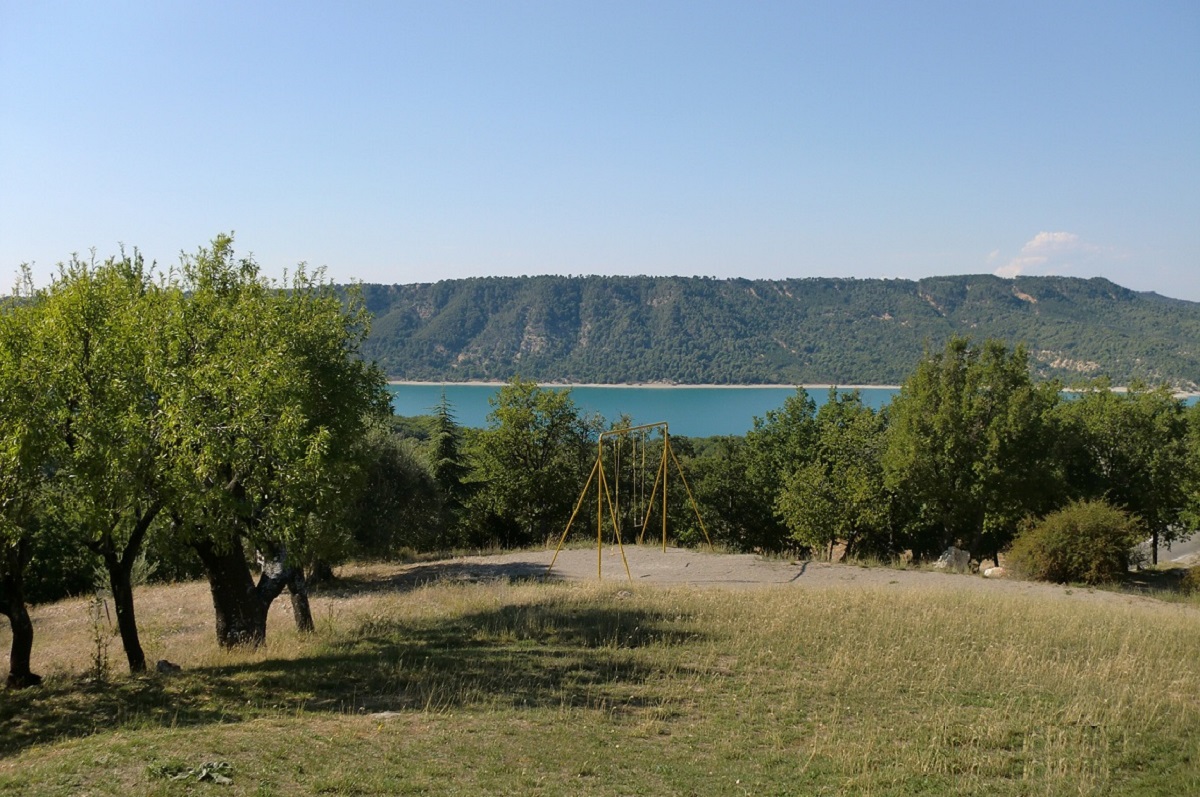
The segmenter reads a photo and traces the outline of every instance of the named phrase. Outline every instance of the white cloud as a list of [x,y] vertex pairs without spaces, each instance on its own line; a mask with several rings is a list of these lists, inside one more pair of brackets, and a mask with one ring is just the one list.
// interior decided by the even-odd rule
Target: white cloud
[[1039,232],[1032,240],[1026,243],[1022,249],[1022,253],[1033,252],[1047,252],[1069,250],[1080,247],[1080,239],[1078,235],[1067,232]]
[[[1081,240],[1079,236],[1073,233],[1061,231],[1051,232],[1042,231],[1024,244],[1018,255],[996,269],[995,275],[1010,278],[1032,272],[1043,274],[1057,274],[1072,268],[1076,259],[1096,253],[1097,248]],[[988,258],[989,264],[998,258],[998,250],[991,253]]]

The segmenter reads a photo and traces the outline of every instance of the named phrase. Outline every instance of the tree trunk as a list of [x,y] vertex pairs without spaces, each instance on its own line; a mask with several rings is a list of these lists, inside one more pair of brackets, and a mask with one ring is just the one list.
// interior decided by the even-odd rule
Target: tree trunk
[[307,583],[309,586],[329,583],[335,580],[335,576],[333,570],[330,564],[322,560],[317,560],[312,567],[311,573],[307,579]]
[[141,646],[135,616],[133,594],[131,579],[132,561],[121,562],[115,552],[110,549],[104,553],[104,559],[109,578],[122,644],[127,657],[131,674],[146,671],[146,664],[144,652]]
[[113,534],[115,529],[109,529],[108,534],[88,546],[103,559],[109,577],[123,648],[127,656],[131,673],[145,672],[146,668],[145,656],[141,646],[136,622],[133,596],[132,573],[133,567],[149,528],[162,509],[161,503],[155,502],[143,513],[138,514],[123,551],[118,554]]
[[192,543],[202,562],[209,583],[214,607],[218,644],[227,649],[243,645],[258,646],[265,642],[267,609],[269,602],[262,601],[254,583],[239,541],[233,541],[227,550],[221,550],[209,540]]
[[27,540],[22,539],[15,548],[7,552],[6,560],[0,566],[0,611],[9,619],[12,635],[10,653],[10,668],[6,686],[15,689],[39,685],[42,679],[31,671],[31,657],[34,632],[24,599],[23,586],[24,569],[29,556]]
[[298,630],[306,633],[315,630],[308,598],[307,584],[302,567],[288,563],[286,548],[279,546],[268,546],[267,550],[258,554],[261,574],[257,587],[257,594],[267,608],[286,586],[289,592],[293,614]]
[[295,567],[292,572],[292,577],[288,582],[288,587],[293,615],[298,630],[307,633],[313,632],[315,627],[308,596],[307,584],[303,568]]
[[1158,563],[1158,556],[1159,534],[1157,530],[1152,531],[1151,544],[1151,564],[1156,567]]
[[31,657],[33,638],[33,627],[23,600],[10,600],[6,613],[9,619],[12,633],[10,653],[10,668],[6,683],[9,688],[16,689],[35,686],[41,683],[41,677],[31,672]]

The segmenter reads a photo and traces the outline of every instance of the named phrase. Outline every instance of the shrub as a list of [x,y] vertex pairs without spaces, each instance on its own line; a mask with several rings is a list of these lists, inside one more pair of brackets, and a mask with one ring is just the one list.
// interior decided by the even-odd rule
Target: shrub
[[1200,594],[1200,565],[1190,567],[1181,580],[1181,591],[1185,594],[1191,595],[1194,594]]
[[1014,540],[1008,555],[1008,563],[1017,573],[1027,578],[1056,582],[1080,582],[1092,584],[1116,580],[1127,572],[1130,563],[1131,549],[1146,536],[1140,521],[1132,515],[1103,501],[1080,501],[1027,524]]

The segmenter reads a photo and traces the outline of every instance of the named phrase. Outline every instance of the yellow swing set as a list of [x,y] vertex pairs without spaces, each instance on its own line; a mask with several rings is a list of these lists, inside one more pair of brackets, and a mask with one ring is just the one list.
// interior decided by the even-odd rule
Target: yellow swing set
[[[604,431],[599,436],[596,460],[559,542],[547,572],[552,569],[593,482],[597,483],[596,497],[597,517],[597,579],[602,578],[604,512],[606,504],[616,544],[620,552],[628,579],[632,579],[622,540],[620,513],[621,442],[627,438],[631,441],[632,485],[635,527],[640,528],[638,543],[643,541],[661,487],[662,547],[666,552],[668,531],[667,512],[669,462],[673,462],[685,489],[699,525],[710,548],[712,543],[681,465],[671,446],[668,422],[659,422]],[[648,434],[653,430],[661,430],[662,451],[649,501],[645,501],[646,462],[649,443]],[[606,439],[615,441],[614,491],[610,489],[604,464]],[[638,438],[641,442],[640,465],[638,459]],[[642,501],[646,502],[644,515],[640,510]]]

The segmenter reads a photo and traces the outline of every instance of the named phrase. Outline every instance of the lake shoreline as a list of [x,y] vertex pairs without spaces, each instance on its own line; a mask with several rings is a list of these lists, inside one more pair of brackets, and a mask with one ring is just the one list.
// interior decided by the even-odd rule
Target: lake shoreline
[[[544,388],[625,388],[648,389],[720,389],[741,390],[764,389],[794,389],[803,388],[807,391],[827,391],[835,388],[840,391],[867,390],[901,390],[902,385],[862,384],[710,384],[695,383],[683,384],[667,382],[600,383],[537,382],[538,386]],[[502,387],[508,383],[504,381],[442,381],[390,380],[386,384],[393,386],[418,386],[422,387],[439,386]],[[1200,392],[1174,391],[1173,396],[1182,399],[1200,399]],[[1129,392],[1127,386],[1111,386],[1109,390],[1119,393]],[[1062,390],[1067,393],[1082,393],[1086,388],[1068,388]]]
[[[683,384],[668,382],[607,383],[583,383],[539,382],[538,387],[555,388],[626,388],[649,389],[786,389],[827,390],[834,388],[841,390],[868,390],[875,389],[900,390],[900,385],[832,384]],[[460,386],[483,387],[502,387],[508,383],[504,381],[440,381],[388,380],[387,384],[398,386]]]

